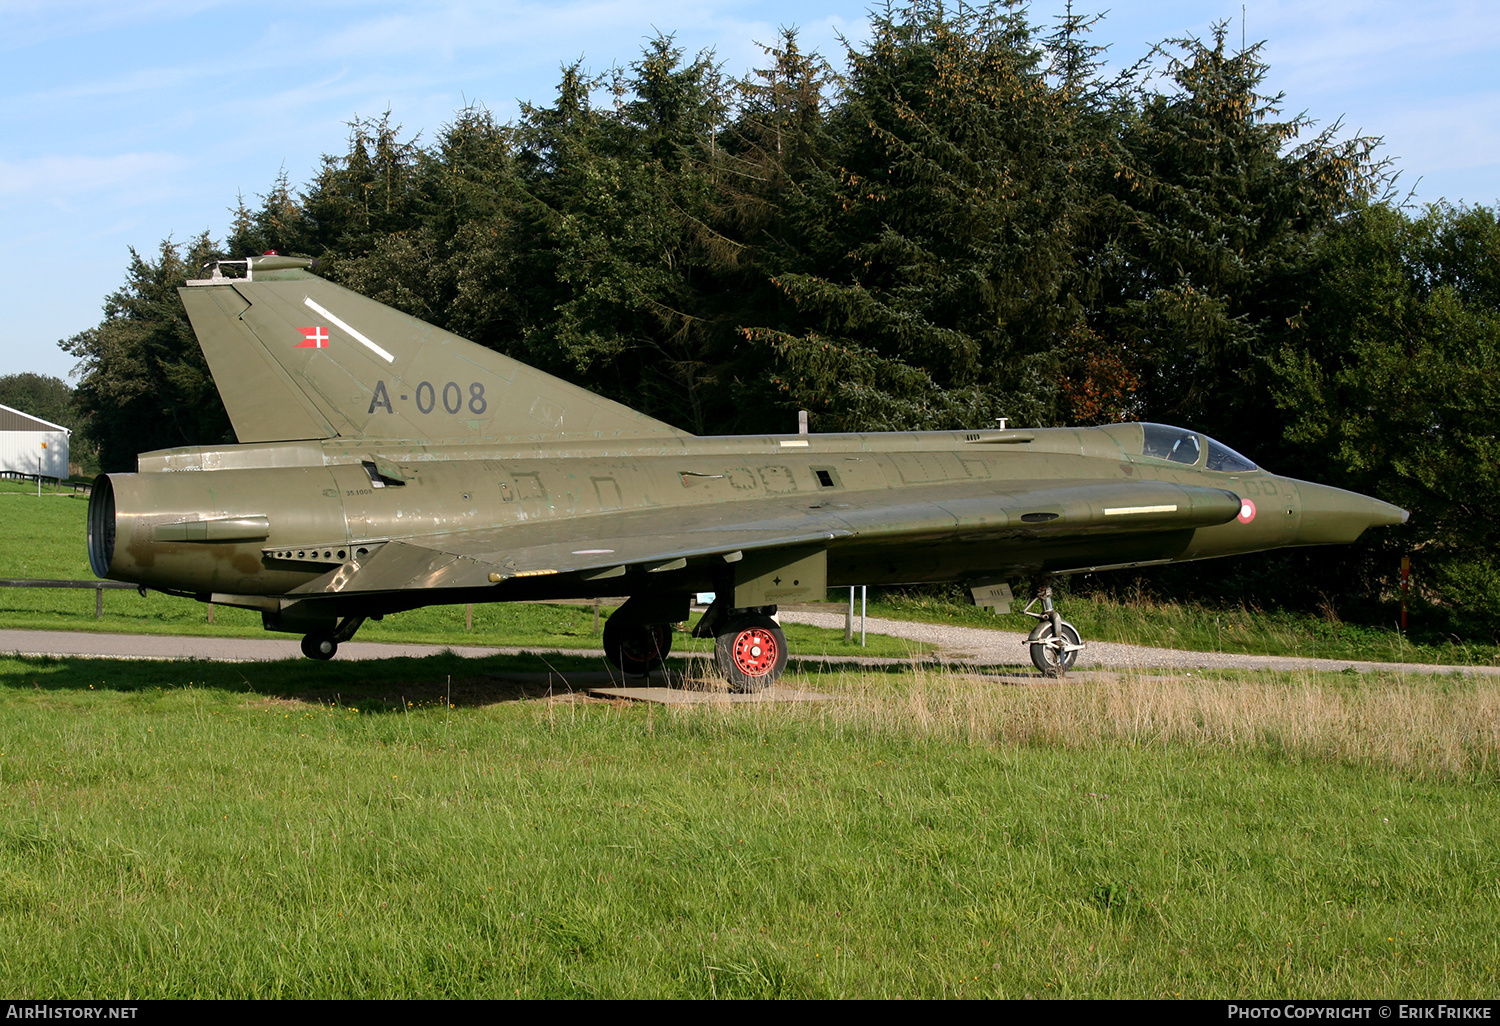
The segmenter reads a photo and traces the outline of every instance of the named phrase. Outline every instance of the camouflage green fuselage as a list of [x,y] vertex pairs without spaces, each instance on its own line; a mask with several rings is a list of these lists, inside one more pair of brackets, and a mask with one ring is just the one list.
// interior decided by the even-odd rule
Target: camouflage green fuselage
[[[346,610],[392,610],[431,603],[628,594],[640,589],[710,590],[723,585],[724,561],[708,553],[666,570],[647,560],[601,577],[611,552],[590,552],[589,539],[609,539],[623,516],[659,520],[665,549],[693,551],[720,518],[729,532],[748,521],[782,523],[804,534],[826,527],[825,586],[1011,578],[1205,558],[1294,545],[1353,541],[1369,524],[1397,519],[1382,502],[1256,470],[1220,472],[1143,455],[1128,443],[1134,424],[1104,428],[857,435],[527,441],[481,447],[326,441],[175,450],[142,456],[142,474],[110,476],[95,503],[113,503],[113,544],[105,551],[103,513],[90,550],[100,575],[232,603],[239,597],[319,596]],[[573,541],[581,566],[518,566],[500,582],[455,579],[421,591],[365,588],[347,596],[325,589],[306,592],[334,566],[353,563],[390,540],[416,536],[441,550],[444,538],[465,539],[459,552],[472,552],[478,535],[499,555],[560,538]],[[228,529],[226,537],[172,538],[173,524],[240,521],[263,517],[265,532]],[[1243,518],[1244,499],[1254,502],[1255,516]]]

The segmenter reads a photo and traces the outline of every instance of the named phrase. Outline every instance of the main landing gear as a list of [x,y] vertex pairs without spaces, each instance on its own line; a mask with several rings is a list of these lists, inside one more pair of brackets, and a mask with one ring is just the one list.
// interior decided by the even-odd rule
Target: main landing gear
[[308,658],[318,660],[330,660],[337,652],[339,644],[350,640],[367,618],[362,616],[345,617],[332,631],[315,631],[308,634],[301,640],[301,652]]
[[[774,619],[775,606],[731,609],[716,600],[694,628],[692,636],[715,639],[715,666],[736,692],[757,692],[775,683],[787,666],[788,646],[782,629]],[[618,612],[605,624],[603,640],[606,656],[611,663],[628,675],[643,675],[661,666],[672,645],[672,625],[664,623],[644,624],[621,621]]]
[[627,675],[645,675],[660,667],[672,646],[672,626],[666,623],[623,625],[612,616],[603,627],[603,644],[608,661]]
[[774,617],[776,606],[753,607],[737,609],[729,607],[722,597],[717,596],[693,630],[694,637],[715,638],[715,665],[733,690],[744,693],[758,692],[774,684],[785,670],[789,652],[784,632]]
[[741,692],[757,692],[773,684],[784,671],[789,656],[784,632],[771,616],[759,611],[747,611],[728,619],[715,634],[715,661],[718,669],[734,690]]
[[[1060,612],[1054,607],[1052,585],[1044,582],[1037,589],[1035,597],[1028,603],[1023,612],[1039,619],[1038,623],[1026,640],[1034,666],[1046,677],[1059,678],[1076,663],[1078,652],[1084,647],[1077,629],[1062,619]],[[1041,607],[1039,613],[1032,610],[1039,602]]]

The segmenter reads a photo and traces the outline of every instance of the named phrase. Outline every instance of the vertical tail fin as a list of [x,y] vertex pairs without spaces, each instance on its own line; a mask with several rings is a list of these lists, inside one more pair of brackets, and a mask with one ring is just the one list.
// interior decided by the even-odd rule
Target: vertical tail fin
[[217,264],[212,278],[191,282],[179,291],[238,438],[241,443],[345,437],[438,441],[460,441],[511,436],[686,436],[684,432],[310,274],[311,260],[269,256],[244,260],[245,278],[225,277]]

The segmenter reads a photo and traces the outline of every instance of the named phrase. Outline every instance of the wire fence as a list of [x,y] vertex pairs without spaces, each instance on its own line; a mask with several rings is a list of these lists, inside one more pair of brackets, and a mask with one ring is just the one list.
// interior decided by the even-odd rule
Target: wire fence
[[0,470],[0,480],[8,480],[34,482],[40,485],[47,484],[56,490],[71,489],[74,493],[91,494],[92,486],[91,482],[69,479],[10,470]]
[[103,600],[105,590],[130,590],[145,591],[138,586],[122,582],[98,580],[8,579],[0,579],[0,587],[19,588],[34,588],[91,589],[96,590],[95,620],[103,619]]
[[[27,588],[83,590],[92,589],[96,591],[95,620],[103,620],[104,592],[108,590],[136,590],[144,596],[147,590],[144,586],[108,580],[38,579],[0,579],[0,588]],[[535,600],[543,604],[580,605],[593,608],[593,635],[599,636],[601,620],[601,606],[617,607],[625,602],[626,597]],[[845,608],[845,641],[851,642],[854,634],[855,608],[855,588],[850,587],[848,604]],[[789,604],[779,607],[786,611],[831,611],[840,607],[830,604]],[[861,586],[859,620],[860,645],[865,645],[865,589]],[[466,605],[466,632],[473,631],[473,603]],[[207,620],[213,622],[214,603],[208,603]]]

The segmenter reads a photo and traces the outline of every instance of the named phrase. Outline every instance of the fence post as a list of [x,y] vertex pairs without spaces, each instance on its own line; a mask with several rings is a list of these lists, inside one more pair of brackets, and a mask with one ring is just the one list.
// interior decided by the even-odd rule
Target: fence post
[[469,602],[466,606],[466,632],[472,632],[473,616],[473,604]]

